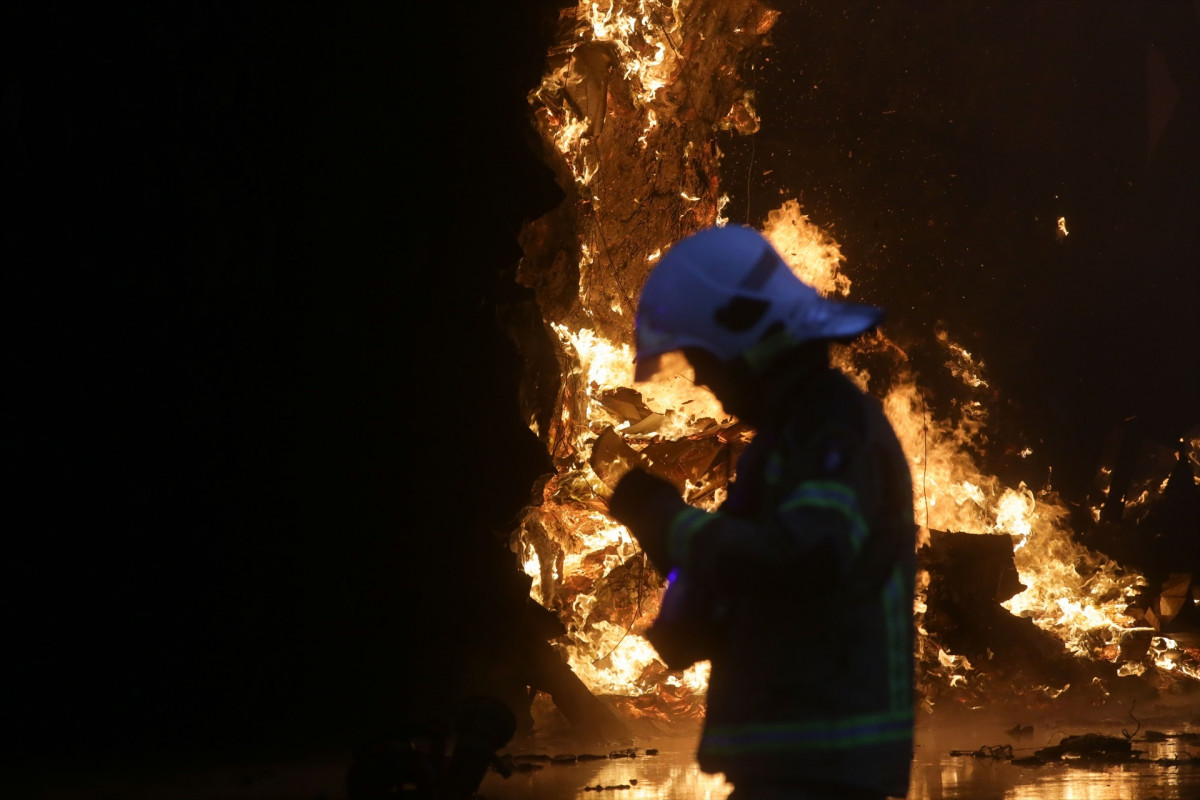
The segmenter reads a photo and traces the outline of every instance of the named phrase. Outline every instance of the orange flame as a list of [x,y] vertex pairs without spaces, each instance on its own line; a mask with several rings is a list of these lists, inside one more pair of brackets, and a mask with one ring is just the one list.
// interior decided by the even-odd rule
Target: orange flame
[[[711,395],[695,387],[685,362],[636,388],[647,407],[662,416],[654,430],[637,432],[601,401],[607,391],[632,388],[632,344],[604,331],[548,320],[574,379],[585,395],[573,409],[564,404],[559,420],[570,444],[541,506],[528,511],[514,537],[514,547],[533,582],[533,599],[558,612],[569,632],[557,645],[581,680],[595,693],[638,697],[665,685],[702,694],[707,686],[707,663],[680,674],[671,674],[640,633],[654,616],[661,598],[661,584],[640,599],[631,619],[609,619],[594,589],[616,570],[636,571],[641,554],[626,528],[605,517],[603,499],[610,491],[590,467],[588,457],[600,431],[611,426],[636,451],[651,441],[676,440],[697,431],[700,421],[734,423]],[[987,409],[981,397],[958,406],[958,420],[935,419],[928,410],[927,393],[902,367],[880,398],[906,452],[914,477],[915,517],[924,530],[1009,534],[1014,541],[1014,558],[1025,590],[1004,604],[1011,613],[1027,617],[1062,640],[1070,652],[1091,658],[1115,659],[1117,641],[1134,629],[1134,621],[1123,613],[1128,598],[1145,580],[1076,542],[1066,525],[1067,509],[1051,489],[1003,486],[997,477],[983,473],[973,456],[987,446]],[[642,124],[633,147],[651,148],[662,122],[654,100],[681,69],[677,48],[686,3],[624,2],[580,2],[576,38],[560,47],[542,83],[528,95],[540,129],[569,172],[582,199],[599,203],[592,186],[599,167],[597,147],[584,147],[595,124],[553,97],[588,80],[580,45],[600,43],[626,80]],[[840,270],[844,258],[835,239],[810,221],[795,199],[770,212],[763,231],[800,278],[825,294],[849,295],[852,283]],[[866,390],[870,383],[865,356],[886,352],[905,364],[904,352],[880,333],[835,350],[836,364]],[[989,387],[982,362],[939,330],[947,367],[969,392]],[[1157,636],[1151,649],[1153,664],[1200,679],[1171,639]],[[972,665],[964,658],[935,647],[938,663],[951,683],[968,681]],[[581,296],[588,297],[587,274],[599,244],[583,240],[579,267]],[[644,250],[651,264],[670,242],[647,239]],[[920,581],[914,609],[919,622],[925,607]],[[719,504],[720,494],[706,498],[706,508]]]

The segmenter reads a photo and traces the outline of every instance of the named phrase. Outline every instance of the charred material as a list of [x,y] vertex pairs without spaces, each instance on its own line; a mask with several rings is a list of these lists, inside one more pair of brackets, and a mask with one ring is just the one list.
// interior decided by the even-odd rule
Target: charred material
[[1189,431],[1173,451],[1143,434],[1144,424],[1133,418],[1110,431],[1103,459],[1095,477],[1093,501],[1099,506],[1098,523],[1085,527],[1083,536],[1090,545],[1143,572],[1147,583],[1140,595],[1132,600],[1128,613],[1140,624],[1167,635],[1196,637],[1200,632],[1200,536],[1200,485],[1197,481],[1195,443],[1200,440],[1200,428]]
[[1013,545],[1011,536],[932,531],[929,544],[918,551],[918,565],[930,574],[924,623],[925,630],[950,652],[963,656],[978,664],[1036,671],[1039,683],[1061,686],[1070,682],[1075,671],[1073,661],[1059,640],[1038,628],[1029,620],[1015,617],[1000,604],[1026,588],[1019,580],[1013,557]]
[[[1071,654],[1059,638],[1035,625],[1032,620],[1014,615],[1001,604],[1023,590],[1014,562],[1012,537],[1002,534],[978,534],[932,531],[928,544],[918,550],[918,566],[928,574],[923,625],[930,638],[921,647],[938,649],[935,654],[925,654],[926,672],[917,679],[927,698],[948,697],[974,702],[986,691],[1003,688],[1028,706],[1040,705],[1068,691],[1091,702],[1103,700],[1111,687],[1120,685],[1123,697],[1153,694],[1154,688],[1132,676],[1121,677],[1114,661],[1086,659]],[[1145,655],[1134,650],[1119,655],[1130,659]]]
[[1057,745],[1037,750],[1034,755],[1044,762],[1055,761],[1071,758],[1093,762],[1116,763],[1125,762],[1136,758],[1142,752],[1133,750],[1131,739],[1095,733],[1081,734],[1064,737]]
[[[1127,735],[1122,737],[1090,732],[1063,737],[1058,744],[1037,749],[1031,755],[1017,756],[1011,744],[985,745],[973,750],[950,750],[949,756],[1006,761],[1021,767],[1038,767],[1053,764],[1068,764],[1093,767],[1108,764],[1151,764],[1170,767],[1193,766],[1200,763],[1200,757],[1186,755],[1146,759],[1144,750],[1134,749],[1134,737]],[[1149,732],[1144,741],[1148,743],[1164,741],[1169,737],[1163,733],[1152,737]]]

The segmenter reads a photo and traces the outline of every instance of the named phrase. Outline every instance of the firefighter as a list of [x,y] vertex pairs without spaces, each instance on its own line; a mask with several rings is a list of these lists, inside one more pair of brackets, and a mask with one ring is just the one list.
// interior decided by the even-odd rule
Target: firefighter
[[640,296],[636,321],[636,379],[645,380],[657,372],[659,357],[678,350],[691,362],[697,383],[710,389],[728,412],[754,429],[754,437],[739,459],[726,502],[711,512],[686,504],[672,483],[640,466],[622,477],[609,500],[610,515],[629,528],[660,573],[670,576],[661,611],[647,635],[673,670],[707,658],[711,663],[706,717],[697,757],[703,771],[723,774],[733,788],[730,800],[903,797],[908,793],[913,735],[913,602],[916,534],[911,477],[906,458],[878,402],[830,363],[830,343],[850,341],[876,328],[884,313],[878,308],[827,299],[796,277],[766,238],[752,228],[728,225],[704,229],[675,243],[649,275]]

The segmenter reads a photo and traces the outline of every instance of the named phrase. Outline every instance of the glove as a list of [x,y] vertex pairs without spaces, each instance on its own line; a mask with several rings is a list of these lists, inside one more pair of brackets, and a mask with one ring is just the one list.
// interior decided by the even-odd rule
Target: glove
[[677,488],[669,482],[641,468],[635,468],[622,477],[616,487],[609,503],[609,512],[614,519],[628,527],[648,557],[661,572],[668,567],[670,562],[667,545],[667,534],[669,525],[674,516],[686,506]]

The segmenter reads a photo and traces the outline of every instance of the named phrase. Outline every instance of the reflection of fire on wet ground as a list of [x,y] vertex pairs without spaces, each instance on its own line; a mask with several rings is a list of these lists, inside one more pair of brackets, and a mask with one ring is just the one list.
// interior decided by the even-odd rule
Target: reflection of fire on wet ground
[[[927,717],[919,721],[909,800],[943,800],[1014,796],[1036,800],[1060,800],[1064,797],[1086,797],[1101,800],[1144,800],[1200,795],[1200,733],[1138,728],[1134,719],[1093,721],[1090,725],[1078,720],[1040,715],[1023,725],[1010,725],[1008,711],[992,709],[975,718],[951,718],[941,723]],[[732,789],[721,776],[701,773],[694,757],[695,737],[653,737],[613,751],[570,739],[570,737],[515,741],[502,755],[514,767],[508,779],[493,771],[485,778],[479,794],[492,800],[545,800],[613,796],[662,800],[723,800]],[[1176,728],[1188,712],[1182,708],[1174,717],[1146,717],[1144,723]]]
[[[779,15],[760,3],[624,3],[614,0],[565,10],[542,84],[529,93],[534,126],[568,200],[521,231],[524,254],[515,276],[534,298],[500,309],[527,362],[521,406],[555,464],[513,533],[512,545],[531,581],[531,597],[559,618],[564,631],[551,642],[582,684],[628,719],[661,726],[702,715],[708,665],[671,673],[642,635],[657,612],[663,583],[624,528],[605,516],[606,499],[620,473],[638,463],[674,482],[690,502],[710,509],[720,504],[737,458],[752,434],[692,384],[683,365],[651,385],[632,382],[632,316],[637,289],[664,248],[684,233],[724,221],[718,137],[752,134],[760,123],[744,76]],[[1166,547],[1171,515],[1148,512],[1171,505],[1166,477],[1122,456],[1117,474],[1102,466],[1097,504],[1118,494],[1121,506],[1090,530],[1075,530],[1067,503],[1049,487],[1008,486],[979,466],[989,447],[988,379],[983,361],[940,329],[931,347],[940,352],[952,399],[933,397],[902,348],[881,334],[837,351],[837,365],[882,400],[910,458],[921,538],[917,652],[919,700],[928,712],[949,705],[970,708],[998,698],[1033,709],[1071,701],[1096,707],[1195,691],[1200,674],[1196,637],[1200,586],[1192,573],[1160,574],[1095,546],[1142,534],[1148,547]],[[799,275],[825,293],[848,296],[852,288],[837,241],[807,216],[795,199],[771,211],[764,231]],[[1171,463],[1176,495],[1193,491],[1200,434]],[[812,614],[819,619],[824,598],[812,597]]]

